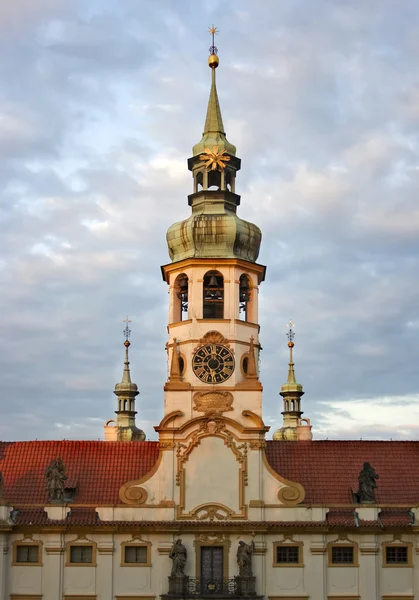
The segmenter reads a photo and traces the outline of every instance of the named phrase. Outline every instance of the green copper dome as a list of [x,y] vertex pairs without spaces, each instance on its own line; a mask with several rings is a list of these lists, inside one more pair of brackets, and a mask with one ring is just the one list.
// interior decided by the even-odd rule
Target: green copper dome
[[261,231],[257,226],[241,219],[235,213],[208,214],[204,212],[200,214],[194,214],[186,220],[173,224],[167,232],[167,241],[170,258],[174,262],[190,258],[238,258],[254,262],[258,259],[261,240]]

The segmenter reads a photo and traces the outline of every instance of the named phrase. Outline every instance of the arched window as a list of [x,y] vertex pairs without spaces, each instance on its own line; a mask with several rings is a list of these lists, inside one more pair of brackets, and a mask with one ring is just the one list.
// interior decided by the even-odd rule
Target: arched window
[[241,320],[248,321],[248,304],[251,300],[251,286],[249,277],[245,274],[241,274],[239,281],[239,313]]
[[205,274],[203,282],[203,319],[220,319],[224,318],[224,283],[223,276],[217,271],[210,271]]
[[174,315],[175,321],[180,321],[184,320],[188,318],[188,289],[189,285],[188,276],[185,274],[180,274],[176,279],[175,284],[174,311]]

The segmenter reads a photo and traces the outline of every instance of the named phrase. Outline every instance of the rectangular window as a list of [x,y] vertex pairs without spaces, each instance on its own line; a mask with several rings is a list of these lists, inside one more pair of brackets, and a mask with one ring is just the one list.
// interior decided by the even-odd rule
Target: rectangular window
[[39,563],[39,545],[18,545],[16,548],[16,562],[21,563]]
[[298,564],[300,561],[299,555],[300,547],[298,546],[289,546],[277,545],[276,548],[276,563],[287,564]]
[[331,551],[331,564],[354,564],[354,546],[332,546]]
[[396,565],[399,564],[405,565],[408,564],[408,546],[387,546],[385,550],[386,550],[386,564]]
[[147,562],[148,546],[125,546],[125,555],[124,557],[125,563],[134,564],[146,564]]
[[70,547],[70,563],[81,564],[87,564],[92,563],[93,549],[91,545],[74,545]]

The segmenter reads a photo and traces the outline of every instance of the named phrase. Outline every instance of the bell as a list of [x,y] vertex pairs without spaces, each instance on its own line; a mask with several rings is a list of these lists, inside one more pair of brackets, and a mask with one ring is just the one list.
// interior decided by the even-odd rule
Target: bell
[[211,275],[209,283],[207,287],[210,288],[218,288],[219,286],[217,279],[215,275]]
[[239,291],[240,297],[240,301],[243,302],[248,302],[250,299],[250,288],[247,277],[243,277],[240,281]]
[[183,293],[187,292],[188,288],[188,279],[186,276],[182,276],[178,281],[178,285],[181,293]]

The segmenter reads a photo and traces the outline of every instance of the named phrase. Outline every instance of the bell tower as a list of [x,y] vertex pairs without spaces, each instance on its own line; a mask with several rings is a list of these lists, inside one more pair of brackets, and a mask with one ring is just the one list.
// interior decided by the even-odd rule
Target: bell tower
[[236,155],[236,147],[228,141],[223,123],[216,85],[216,70],[220,62],[214,42],[215,27],[211,29],[212,44],[208,61],[211,72],[211,86],[203,135],[201,140],[193,146],[193,156],[187,160],[193,179],[193,191],[187,198],[192,213],[188,218],[171,226],[167,233],[168,250],[172,262],[162,267],[163,278],[169,286],[169,315],[167,348],[170,372],[165,387],[165,418],[172,414],[177,426],[198,416],[222,414],[248,427],[250,414],[262,417],[262,390],[258,370],[260,348],[258,316],[258,289],[265,276],[265,267],[257,263],[261,239],[261,230],[255,225],[239,218],[237,211],[241,198],[236,192],[236,178],[242,162]]

